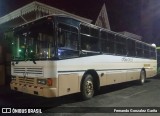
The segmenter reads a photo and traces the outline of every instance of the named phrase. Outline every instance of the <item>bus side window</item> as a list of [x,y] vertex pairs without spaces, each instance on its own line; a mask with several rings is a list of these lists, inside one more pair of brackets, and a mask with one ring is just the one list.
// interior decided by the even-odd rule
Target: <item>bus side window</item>
[[149,58],[150,57],[149,52],[149,46],[145,44],[143,48],[144,48],[144,56],[145,58]]
[[136,55],[135,45],[135,41],[130,39],[127,39],[127,55],[130,56],[135,57]]
[[150,58],[152,59],[156,59],[156,52],[155,48],[151,47],[150,48]]
[[101,31],[101,44],[102,52],[106,53],[113,54],[115,49],[114,50],[115,42],[115,35],[111,33],[109,33],[105,31]]
[[139,42],[136,42],[136,57],[143,57],[143,53],[144,55],[143,50],[143,44]]
[[91,27],[84,25],[80,25],[81,31],[81,49],[84,50],[92,51],[99,52],[100,51],[99,46],[99,30],[97,28]]
[[126,55],[126,38],[125,38],[121,36],[117,35],[116,38],[116,45],[115,43],[116,47],[116,54],[121,55]]

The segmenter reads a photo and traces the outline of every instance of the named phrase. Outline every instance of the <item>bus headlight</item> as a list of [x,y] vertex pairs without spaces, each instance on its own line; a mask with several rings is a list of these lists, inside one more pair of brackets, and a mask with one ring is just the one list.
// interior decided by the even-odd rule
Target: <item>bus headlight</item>
[[37,79],[37,83],[40,84],[46,85],[46,79]]

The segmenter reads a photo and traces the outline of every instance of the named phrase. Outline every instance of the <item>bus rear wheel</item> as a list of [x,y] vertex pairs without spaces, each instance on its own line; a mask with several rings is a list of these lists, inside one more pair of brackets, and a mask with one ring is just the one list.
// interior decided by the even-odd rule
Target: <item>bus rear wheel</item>
[[139,82],[140,85],[143,85],[144,84],[146,79],[146,75],[144,70],[141,70]]
[[94,93],[94,87],[93,78],[91,74],[85,74],[84,77],[84,81],[83,79],[81,91],[82,97],[84,100],[87,100],[93,97]]

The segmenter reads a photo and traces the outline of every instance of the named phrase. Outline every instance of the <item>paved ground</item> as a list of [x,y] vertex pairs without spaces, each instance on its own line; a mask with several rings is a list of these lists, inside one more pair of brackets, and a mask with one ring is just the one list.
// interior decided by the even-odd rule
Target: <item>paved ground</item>
[[[55,115],[60,116],[64,115],[67,116],[71,115],[76,116],[88,116],[93,115],[97,116],[101,115],[104,116],[109,115],[117,116],[121,115],[126,116],[132,116],[136,114],[137,115],[141,116],[145,115],[146,116],[155,115],[159,116],[160,114],[160,113],[110,113],[117,109],[118,110],[125,110],[123,109],[130,110],[135,108],[136,106],[137,110],[146,110],[148,109],[155,112],[160,110],[160,77],[156,77],[158,78],[154,78],[147,80],[147,82],[142,86],[137,85],[135,82],[130,83],[126,83],[115,85],[104,87],[101,89],[100,93],[90,100],[84,101],[81,100],[79,94],[70,95],[62,97],[48,99],[40,97],[25,94],[18,92],[10,91],[9,87],[0,87],[0,107],[7,107],[24,108],[28,108],[26,107],[33,108],[42,108],[44,113],[42,114],[48,116],[51,116]],[[73,114],[69,112],[74,112],[74,114]]]

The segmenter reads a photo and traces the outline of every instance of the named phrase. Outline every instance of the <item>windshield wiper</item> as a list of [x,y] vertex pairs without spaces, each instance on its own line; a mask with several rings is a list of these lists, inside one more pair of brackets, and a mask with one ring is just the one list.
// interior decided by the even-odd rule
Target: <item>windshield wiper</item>
[[18,64],[21,57],[16,57],[12,59],[15,60],[15,64]]

